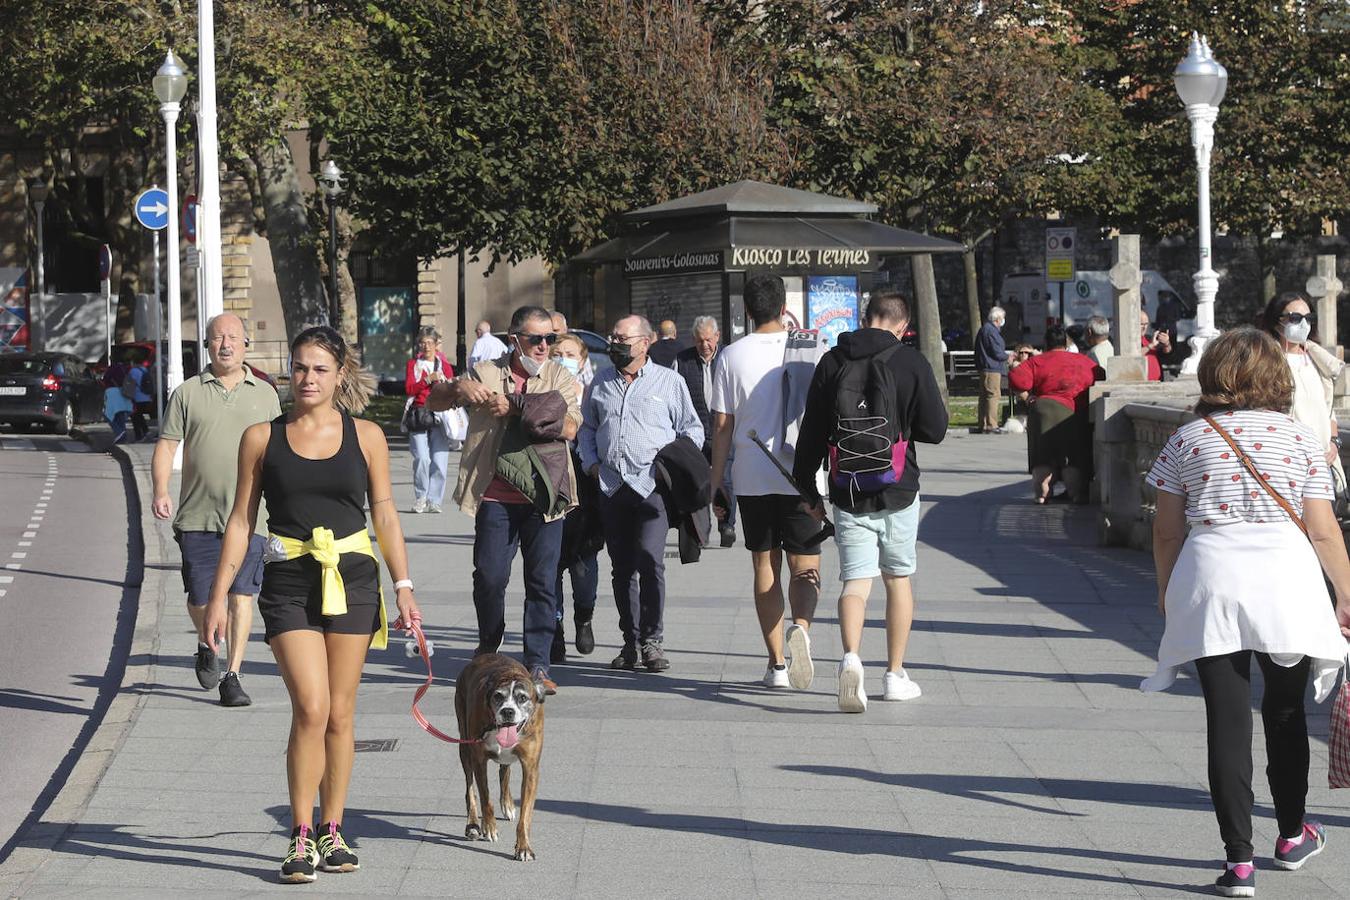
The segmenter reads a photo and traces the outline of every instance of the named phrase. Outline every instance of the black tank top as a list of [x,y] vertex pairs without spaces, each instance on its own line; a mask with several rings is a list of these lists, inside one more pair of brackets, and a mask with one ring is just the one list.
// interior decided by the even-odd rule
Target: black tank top
[[[351,415],[342,413],[343,435],[339,451],[329,458],[316,460],[300,457],[290,446],[286,432],[286,414],[274,419],[262,466],[262,490],[267,506],[269,532],[307,541],[316,525],[330,529],[336,540],[366,529],[365,503],[369,484],[368,470]],[[318,590],[319,565],[309,556],[267,565],[263,589],[265,594],[305,595]],[[376,561],[363,554],[343,554],[339,564],[348,592],[377,590]]]

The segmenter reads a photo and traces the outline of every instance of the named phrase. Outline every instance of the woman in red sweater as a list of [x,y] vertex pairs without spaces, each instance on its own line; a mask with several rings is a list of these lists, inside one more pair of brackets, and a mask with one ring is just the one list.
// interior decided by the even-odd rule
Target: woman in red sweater
[[1013,360],[1009,375],[1010,387],[1015,391],[1029,392],[1031,401],[1028,425],[1028,464],[1035,502],[1042,505],[1049,499],[1051,482],[1057,471],[1061,473],[1069,496],[1077,502],[1085,501],[1092,460],[1091,430],[1087,414],[1088,388],[1104,374],[1091,358],[1068,350],[1070,338],[1062,326],[1054,325],[1047,330],[1045,337],[1046,351],[1023,361]]
[[434,327],[422,327],[418,333],[416,353],[406,365],[405,391],[409,398],[404,414],[403,425],[408,434],[409,446],[413,459],[414,502],[411,511],[415,513],[431,512],[440,514],[446,484],[450,450],[449,439],[436,414],[425,406],[433,385],[443,381],[454,381],[454,369],[441,352],[441,335]]

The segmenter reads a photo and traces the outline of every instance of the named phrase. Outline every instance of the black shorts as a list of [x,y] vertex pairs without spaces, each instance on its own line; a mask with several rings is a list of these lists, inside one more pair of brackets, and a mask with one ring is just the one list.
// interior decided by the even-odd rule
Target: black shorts
[[822,525],[799,508],[801,497],[795,495],[766,495],[750,496],[738,495],[736,499],[746,548],[753,552],[762,552],[780,548],[790,553],[800,555],[816,555],[820,553],[819,544],[808,543],[822,530]]
[[338,616],[323,616],[320,567],[312,558],[306,557],[268,564],[258,605],[265,627],[265,641],[289,631],[306,630],[324,633],[355,634],[374,634],[382,626],[378,566],[373,559],[362,554],[343,554],[338,569],[343,574],[347,612]]
[[[175,538],[180,547],[183,586],[190,604],[197,607],[206,606],[222,551],[223,535],[217,532],[192,531],[180,532],[175,530]],[[251,537],[244,561],[240,567],[229,590],[229,595],[258,596],[262,584],[264,568],[263,559],[264,539],[255,533]]]

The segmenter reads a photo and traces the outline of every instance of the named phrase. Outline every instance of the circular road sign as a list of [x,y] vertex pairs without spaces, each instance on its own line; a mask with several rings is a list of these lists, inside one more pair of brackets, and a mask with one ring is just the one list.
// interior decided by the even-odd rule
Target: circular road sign
[[151,230],[162,230],[168,226],[169,200],[167,191],[156,187],[152,187],[142,192],[136,197],[133,208],[134,214],[138,222],[144,227]]

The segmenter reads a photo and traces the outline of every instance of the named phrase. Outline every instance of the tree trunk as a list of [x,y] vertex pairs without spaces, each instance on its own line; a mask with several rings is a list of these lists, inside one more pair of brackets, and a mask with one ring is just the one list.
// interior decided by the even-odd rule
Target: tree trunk
[[962,255],[965,275],[965,288],[969,323],[969,339],[973,350],[975,338],[981,326],[982,318],[979,297],[976,261],[976,252],[974,246],[968,246]]
[[916,297],[920,349],[932,368],[943,399],[944,405],[948,405],[948,391],[942,347],[941,325],[932,258],[930,254],[917,254],[911,257],[912,273]]
[[339,329],[349,346],[356,346],[359,338],[358,306],[354,281],[348,263],[350,252],[355,236],[350,213],[340,206],[337,213],[337,251],[338,303],[340,323]]
[[269,244],[288,337],[293,337],[306,327],[326,321],[326,298],[319,261],[309,240],[310,230],[308,214],[290,150],[286,142],[279,140],[262,151],[258,173]]

